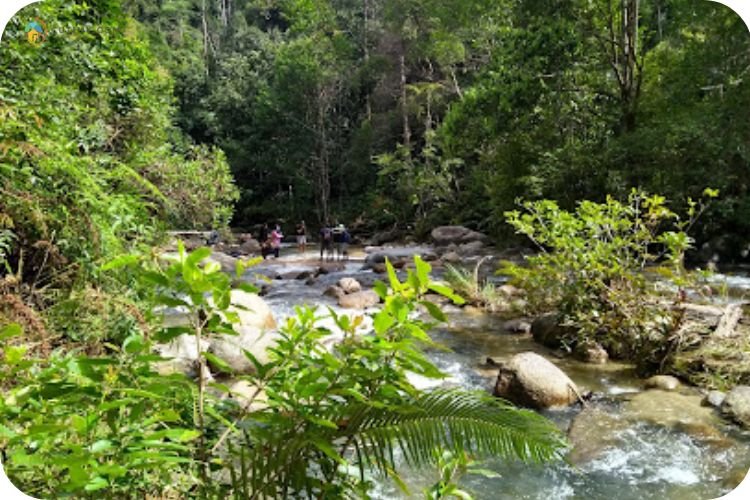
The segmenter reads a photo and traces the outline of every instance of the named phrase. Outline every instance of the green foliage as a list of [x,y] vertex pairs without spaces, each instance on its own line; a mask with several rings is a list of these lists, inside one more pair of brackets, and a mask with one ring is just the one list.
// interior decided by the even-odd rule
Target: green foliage
[[[654,344],[663,345],[677,325],[668,304],[684,300],[685,288],[694,283],[684,266],[684,256],[693,240],[684,232],[704,209],[692,201],[687,220],[683,220],[668,208],[664,197],[633,190],[625,204],[610,196],[605,203],[582,201],[574,212],[560,209],[556,202],[548,200],[522,203],[523,211],[508,211],[507,219],[517,232],[527,237],[539,247],[539,254],[527,258],[526,265],[507,264],[500,270],[528,292],[528,307],[534,312],[558,310],[565,324],[572,327],[572,338],[558,339],[564,344],[599,342],[613,355],[630,357],[645,363],[654,362],[651,357]],[[646,273],[652,266],[678,288],[673,297],[660,298]],[[706,195],[712,197],[718,193],[706,189]]]
[[[139,33],[117,5],[111,2],[73,3],[54,0],[26,8],[10,21],[3,40],[0,65],[13,69],[0,75],[0,167],[2,171],[0,213],[9,221],[17,238],[12,252],[4,257],[12,268],[24,271],[24,281],[56,287],[68,287],[74,274],[90,281],[98,260],[123,253],[139,242],[156,240],[166,223],[200,228],[228,222],[236,192],[221,153],[207,148],[190,148],[172,124],[172,80],[157,64]],[[46,42],[37,46],[28,43],[23,30],[29,16],[43,19],[50,29]],[[61,269],[70,266],[67,283],[58,281]]]
[[[448,288],[429,279],[430,265],[417,259],[405,282],[400,282],[388,263],[390,289],[381,283],[377,289],[386,304],[374,315],[372,332],[358,332],[364,318],[331,315],[344,337],[332,343],[332,333],[319,325],[315,310],[303,309],[283,327],[265,365],[247,351],[256,373],[241,377],[257,389],[241,406],[225,399],[232,391],[222,383],[208,383],[208,366],[229,368],[217,356],[204,350],[203,338],[235,334],[236,311],[232,310],[230,278],[206,259],[211,251],[204,248],[189,254],[180,247],[178,255],[166,264],[155,264],[144,258],[127,256],[104,266],[109,271],[141,263],[141,279],[151,284],[150,300],[165,307],[180,307],[185,315],[184,326],[163,327],[153,338],[164,342],[183,334],[195,337],[198,379],[194,382],[180,374],[161,374],[162,358],[151,354],[152,340],[136,332],[106,356],[87,357],[68,352],[42,360],[27,358],[25,347],[7,342],[21,333],[13,324],[0,330],[5,356],[2,376],[12,385],[0,404],[0,442],[7,455],[5,470],[18,486],[31,494],[84,496],[96,491],[112,496],[183,495],[194,491],[200,496],[233,494],[247,498],[297,496],[339,497],[367,492],[369,471],[395,475],[400,463],[394,451],[400,449],[408,466],[443,463],[437,448],[456,454],[495,455],[535,462],[559,458],[565,443],[556,427],[544,418],[483,394],[448,389],[422,393],[409,382],[408,372],[439,379],[442,375],[418,347],[432,343],[427,333],[430,323],[413,318],[421,303],[436,321],[445,318],[436,306],[428,306],[421,297],[429,290],[461,302]],[[250,263],[240,262],[236,271],[239,277]],[[263,405],[251,404],[264,392]]]
[[152,369],[154,358],[148,351],[147,342],[142,335],[132,335],[111,355],[93,358],[73,354],[54,354],[48,359],[27,358],[25,348],[8,344],[8,326],[1,336],[5,357],[0,370],[1,379],[12,385],[0,401],[0,442],[5,454],[4,467],[16,486],[33,496],[65,495],[86,496],[99,489],[115,496],[159,494],[174,485],[174,489],[187,490],[195,483],[187,476],[176,476],[173,471],[188,461],[198,432],[193,428],[192,383],[182,375],[161,376]]

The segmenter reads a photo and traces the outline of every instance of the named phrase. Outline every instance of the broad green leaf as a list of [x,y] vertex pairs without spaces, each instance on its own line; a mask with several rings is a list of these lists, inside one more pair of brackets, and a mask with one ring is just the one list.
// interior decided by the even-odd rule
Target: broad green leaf
[[19,336],[23,333],[23,329],[20,325],[15,323],[11,323],[3,327],[0,331],[0,341],[3,341],[13,337]]

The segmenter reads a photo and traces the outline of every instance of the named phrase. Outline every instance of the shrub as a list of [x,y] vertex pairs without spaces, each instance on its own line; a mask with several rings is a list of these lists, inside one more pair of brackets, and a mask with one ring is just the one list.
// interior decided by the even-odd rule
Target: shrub
[[[500,272],[510,276],[513,283],[527,290],[528,307],[533,312],[558,310],[564,324],[572,327],[570,337],[559,339],[564,344],[598,342],[615,355],[652,361],[653,349],[665,343],[670,333],[677,328],[678,315],[674,315],[669,305],[685,299],[685,288],[692,284],[694,277],[684,268],[684,254],[693,241],[685,232],[705,208],[705,204],[688,200],[688,218],[683,219],[667,207],[665,198],[633,190],[625,203],[609,197],[603,204],[583,200],[573,212],[560,209],[554,201],[546,200],[522,203],[523,211],[506,212],[507,220],[518,232],[532,240],[539,248],[539,254],[528,258],[525,266],[506,262]],[[658,293],[654,281],[648,274],[656,270],[674,289],[674,295]],[[710,198],[718,194],[708,188],[704,194]]]

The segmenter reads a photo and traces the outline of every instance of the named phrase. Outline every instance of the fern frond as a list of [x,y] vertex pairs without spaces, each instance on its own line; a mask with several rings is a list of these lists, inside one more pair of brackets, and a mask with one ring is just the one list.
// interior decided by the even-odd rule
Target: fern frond
[[361,467],[371,467],[381,472],[396,466],[394,459],[394,447],[401,451],[407,464],[413,467],[435,464],[434,450],[440,448],[458,452],[463,450],[474,456],[496,456],[508,459],[518,459],[528,462],[541,462],[560,458],[566,446],[562,433],[550,421],[531,411],[518,409],[506,402],[479,392],[468,392],[460,390],[440,390],[425,394],[415,399],[409,407],[393,409],[366,408],[350,420],[347,430],[353,441]]

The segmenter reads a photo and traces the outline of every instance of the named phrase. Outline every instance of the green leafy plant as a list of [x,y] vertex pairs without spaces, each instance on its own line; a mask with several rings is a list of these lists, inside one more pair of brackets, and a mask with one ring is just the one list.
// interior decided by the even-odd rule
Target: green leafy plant
[[[545,418],[481,393],[456,390],[419,391],[409,380],[410,372],[435,379],[444,376],[421,352],[422,345],[433,345],[427,332],[434,322],[446,320],[439,308],[423,298],[428,291],[462,302],[449,287],[429,279],[430,265],[418,258],[402,283],[388,262],[389,286],[381,282],[375,287],[385,305],[372,317],[372,331],[360,331],[365,319],[327,312],[344,336],[319,326],[320,315],[314,309],[300,308],[281,330],[268,362],[262,363],[250,352],[244,351],[256,370],[240,378],[255,388],[253,395],[237,395],[223,383],[209,381],[210,366],[231,372],[226,362],[203,348],[202,338],[234,334],[238,316],[231,303],[232,281],[208,258],[208,248],[188,253],[180,246],[177,254],[165,263],[128,254],[104,266],[105,271],[138,264],[153,304],[182,310],[183,323],[162,328],[150,338],[134,333],[106,356],[90,357],[56,353],[48,360],[27,359],[24,345],[4,345],[3,380],[14,380],[0,407],[2,447],[8,457],[5,471],[27,493],[87,495],[99,489],[112,495],[183,494],[190,490],[204,496],[232,493],[243,498],[287,497],[291,496],[338,497],[367,492],[371,472],[396,477],[402,463],[415,467],[438,464],[441,459],[433,450],[510,457],[535,462],[558,458],[566,445],[558,429]],[[151,353],[152,341],[167,342],[183,334],[195,338],[195,379],[159,371],[164,359]],[[0,342],[19,335],[21,329],[13,325],[1,331]],[[239,262],[236,275],[241,276],[250,262]],[[420,309],[429,313],[430,321],[416,317]]]
[[[673,312],[671,305],[685,301],[685,289],[696,283],[694,275],[686,270],[683,256],[693,242],[686,232],[705,208],[705,204],[688,200],[689,211],[685,220],[668,208],[664,197],[633,190],[625,203],[610,197],[603,203],[581,201],[574,212],[563,210],[553,201],[523,202],[523,211],[506,212],[508,223],[538,246],[539,254],[528,258],[525,265],[506,263],[499,272],[511,277],[512,282],[528,291],[528,305],[532,312],[559,311],[561,323],[570,327],[558,342],[570,346],[597,342],[616,356],[634,358],[645,364],[662,361],[654,359],[679,325],[680,315]],[[672,296],[659,294],[648,271],[654,271],[676,287]],[[704,193],[707,198],[715,197],[718,193],[708,188]]]

